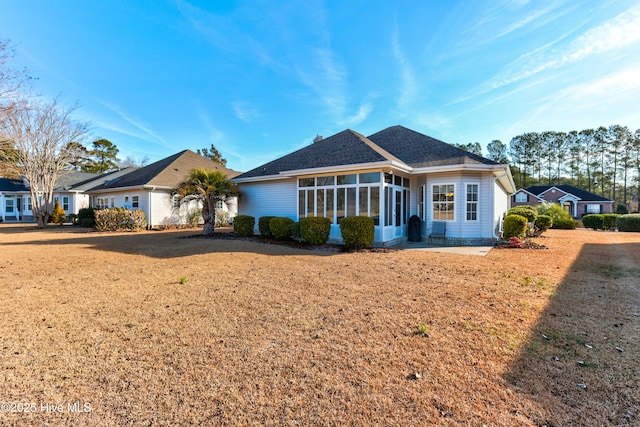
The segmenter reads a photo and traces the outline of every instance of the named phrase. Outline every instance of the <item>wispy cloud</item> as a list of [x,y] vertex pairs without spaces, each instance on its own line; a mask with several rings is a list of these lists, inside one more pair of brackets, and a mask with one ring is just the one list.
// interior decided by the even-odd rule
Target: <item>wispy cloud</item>
[[288,70],[288,66],[276,58],[263,40],[252,36],[242,29],[246,22],[253,23],[265,19],[264,15],[260,13],[258,7],[244,8],[239,8],[230,13],[222,14],[211,13],[184,0],[178,0],[176,4],[181,15],[193,31],[217,49],[231,55],[239,55],[281,72]]
[[361,104],[358,110],[355,114],[337,122],[339,125],[349,127],[355,126],[366,120],[369,115],[373,109],[373,104],[370,102],[366,102]]
[[[101,100],[97,100],[98,103],[113,112],[125,122],[132,126],[139,132],[133,132],[129,129],[124,128],[118,125],[109,126],[111,129],[127,135],[134,136],[149,142],[158,142],[167,147],[171,147],[170,146],[163,137],[154,131],[140,120],[135,119],[122,110],[119,106]],[[105,122],[102,123],[107,126]]]
[[344,80],[346,73],[343,66],[335,60],[333,52],[327,48],[319,47],[314,49],[315,54],[310,59],[310,63],[301,64],[297,64],[295,68],[299,79],[313,94],[320,103],[332,114],[339,116],[344,113],[347,103],[347,99],[344,93]]
[[197,115],[199,119],[203,125],[206,131],[208,136],[208,140],[213,144],[218,143],[223,139],[224,133],[214,126],[208,115],[201,108],[197,108]]
[[545,71],[559,68],[585,59],[592,56],[612,51],[640,41],[640,8],[635,8],[622,13],[601,25],[587,31],[564,46],[559,45],[558,41],[565,38],[554,41],[523,55],[509,65],[499,74],[485,84],[484,93],[531,77]]
[[391,42],[392,44],[393,54],[396,60],[400,70],[400,78],[401,84],[400,91],[400,95],[397,102],[400,107],[405,107],[413,101],[417,90],[417,85],[414,70],[402,51],[399,39],[398,26],[396,21],[393,32]]
[[240,101],[236,102],[232,102],[231,105],[235,115],[239,119],[245,122],[251,122],[262,118],[263,114],[249,102]]
[[569,86],[558,92],[538,100],[538,107],[534,110],[527,113],[525,118],[513,124],[507,131],[513,134],[519,133],[522,129],[531,128],[533,123],[544,124],[550,128],[556,128],[563,129],[563,123],[584,123],[584,127],[593,127],[610,120],[621,124],[636,123],[640,120],[640,113],[628,108],[640,97],[640,81],[637,77],[640,73],[640,64],[608,74],[600,78]]

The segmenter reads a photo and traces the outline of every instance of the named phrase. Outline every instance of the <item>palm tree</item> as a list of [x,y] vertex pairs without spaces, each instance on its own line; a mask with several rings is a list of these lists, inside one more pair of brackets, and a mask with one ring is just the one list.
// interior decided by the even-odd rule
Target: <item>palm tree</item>
[[202,215],[204,223],[203,235],[211,235],[214,233],[216,205],[218,201],[226,202],[239,194],[237,186],[229,180],[223,172],[216,170],[194,169],[190,173],[185,180],[178,185],[174,191],[178,199],[181,204],[196,200],[202,203]]

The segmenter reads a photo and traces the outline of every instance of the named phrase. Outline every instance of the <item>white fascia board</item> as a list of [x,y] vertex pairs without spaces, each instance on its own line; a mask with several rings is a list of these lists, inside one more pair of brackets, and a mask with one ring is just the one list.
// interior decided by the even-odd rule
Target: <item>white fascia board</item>
[[451,164],[453,165],[429,166],[430,167],[415,168],[411,171],[415,174],[424,174],[446,172],[473,171],[498,172],[503,173],[505,172],[505,165],[497,165],[475,164]]
[[520,188],[515,192],[510,195],[512,196],[520,192],[525,193],[542,202],[546,201],[542,198],[530,192],[523,188]]
[[169,190],[169,191],[174,189],[174,187],[164,186],[142,185],[135,185],[137,186],[118,187],[106,189],[94,190],[87,190],[86,193],[96,193],[96,194],[117,192],[130,191],[147,190],[151,191],[158,190]]
[[410,173],[412,173],[414,169],[405,164],[394,161],[382,161],[380,162],[364,163],[344,165],[324,167],[320,168],[305,169],[286,171],[279,173],[284,176],[291,177],[305,175],[314,175],[363,170],[387,168],[391,168]]
[[[563,190],[562,190],[555,186],[551,186],[551,187],[541,193],[540,192],[540,197],[541,196],[550,191],[555,190],[559,191],[560,192],[565,194],[563,195],[566,195],[571,194],[567,192]],[[560,196],[563,197],[565,196]]]
[[325,167],[319,168],[313,168],[285,171],[281,172],[277,175],[271,175],[254,177],[240,178],[234,178],[230,181],[241,184],[242,183],[265,181],[271,181],[292,178],[307,175],[319,175],[344,172],[377,169],[394,169],[409,173],[413,173],[413,169],[405,164],[394,161],[383,161],[381,162],[365,163]]
[[281,180],[289,178],[281,175],[268,175],[266,176],[249,177],[243,178],[232,178],[230,181],[238,184],[255,182],[270,181]]
[[566,194],[557,199],[560,201],[564,201],[563,202],[568,200],[575,201],[579,201],[583,200],[579,197],[575,195],[570,193],[566,193]]

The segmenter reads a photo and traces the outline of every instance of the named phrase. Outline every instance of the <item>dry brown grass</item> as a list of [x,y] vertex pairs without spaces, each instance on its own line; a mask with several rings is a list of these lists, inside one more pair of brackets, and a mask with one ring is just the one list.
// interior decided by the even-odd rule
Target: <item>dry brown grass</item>
[[[486,257],[406,251],[331,254],[242,241],[181,238],[195,231],[146,232],[137,234],[89,233],[64,228],[40,231],[22,226],[1,225],[0,230],[0,402],[35,403],[34,413],[0,413],[0,425],[312,425],[631,425],[640,423],[640,316],[639,268],[640,264],[640,234],[550,230],[541,240],[549,250],[506,249],[493,251]],[[90,404],[90,413],[71,413],[66,404],[77,402]],[[47,405],[63,405],[63,413],[47,411]]]

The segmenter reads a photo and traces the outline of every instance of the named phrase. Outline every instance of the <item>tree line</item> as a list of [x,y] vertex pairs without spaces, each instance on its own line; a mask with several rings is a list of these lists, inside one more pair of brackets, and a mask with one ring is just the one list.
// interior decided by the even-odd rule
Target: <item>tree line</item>
[[[551,131],[541,132],[529,132],[513,137],[508,146],[499,140],[494,140],[488,144],[486,157],[499,163],[510,164],[512,174],[517,187],[524,188],[535,185],[569,184],[628,206],[638,202],[638,191],[640,187],[640,129],[632,132],[628,127],[616,124],[606,127],[566,132]],[[477,142],[455,145],[477,155],[483,155],[481,145]]]

